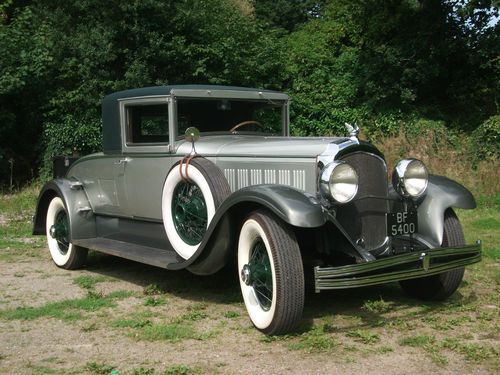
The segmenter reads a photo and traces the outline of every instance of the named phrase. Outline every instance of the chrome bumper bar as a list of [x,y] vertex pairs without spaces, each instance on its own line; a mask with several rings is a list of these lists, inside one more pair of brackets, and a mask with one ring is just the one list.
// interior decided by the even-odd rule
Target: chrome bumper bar
[[324,290],[354,288],[433,275],[446,271],[479,262],[481,258],[481,242],[477,240],[476,244],[458,247],[439,248],[392,256],[364,263],[333,267],[314,267],[316,293]]

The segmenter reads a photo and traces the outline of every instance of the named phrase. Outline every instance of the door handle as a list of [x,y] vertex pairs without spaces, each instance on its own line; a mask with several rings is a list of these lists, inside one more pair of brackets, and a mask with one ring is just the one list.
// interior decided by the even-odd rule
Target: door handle
[[115,165],[119,165],[128,163],[131,160],[128,158],[123,158],[125,159],[121,159],[117,162],[114,162]]

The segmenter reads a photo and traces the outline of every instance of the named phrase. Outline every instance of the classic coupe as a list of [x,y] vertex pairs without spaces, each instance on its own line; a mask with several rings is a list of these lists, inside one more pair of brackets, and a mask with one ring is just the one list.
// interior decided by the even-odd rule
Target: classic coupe
[[442,176],[430,175],[422,161],[410,158],[399,161],[389,177],[385,157],[375,146],[359,139],[357,125],[348,125],[348,135],[338,137],[290,137],[288,95],[276,91],[224,86],[177,85],[142,88],[117,92],[105,97],[102,103],[103,151],[76,159],[59,157],[54,169],[54,179],[44,185],[39,196],[33,227],[33,234],[46,235],[51,256],[57,266],[73,270],[84,265],[89,249],[172,270],[186,269],[197,275],[215,274],[235,258],[242,296],[251,321],[258,330],[270,335],[288,333],[301,322],[306,288],[310,286],[317,292],[331,289],[352,288],[397,281],[408,295],[423,299],[445,299],[459,287],[466,266],[481,260],[481,242],[467,245],[454,208],[474,209],[475,201],[471,193],[460,184]]

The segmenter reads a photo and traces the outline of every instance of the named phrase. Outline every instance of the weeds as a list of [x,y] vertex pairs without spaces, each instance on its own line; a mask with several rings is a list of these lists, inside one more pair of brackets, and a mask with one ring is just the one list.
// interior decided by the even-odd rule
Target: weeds
[[86,366],[85,364],[85,369],[93,375],[110,375],[116,368],[116,366],[103,363],[100,363],[92,361],[93,362],[87,362]]
[[160,298],[157,298],[150,296],[148,297],[147,297],[144,303],[145,306],[154,306],[152,307],[163,305],[166,303],[164,299]]
[[346,335],[346,336],[354,338],[355,341],[361,342],[365,344],[372,344],[376,343],[380,341],[380,338],[378,334],[367,331],[368,330],[356,329],[358,330],[349,331]]
[[73,279],[73,283],[84,289],[85,289],[89,290],[94,288],[96,284],[102,282],[106,281],[106,277],[102,276],[95,276],[83,275],[77,277]]
[[114,321],[113,325],[114,327],[123,328],[142,328],[147,326],[151,326],[152,324],[151,320],[145,319],[120,319],[115,321]]
[[224,313],[224,317],[229,318],[227,319],[232,319],[240,317],[242,315],[239,312],[235,311],[227,311]]
[[150,296],[154,295],[158,295],[162,294],[162,291],[160,287],[156,284],[149,284],[144,288],[143,293],[145,295]]
[[364,303],[362,307],[362,309],[363,309],[372,313],[383,313],[387,312],[391,310],[391,303],[384,301],[381,296],[379,300],[369,300]]

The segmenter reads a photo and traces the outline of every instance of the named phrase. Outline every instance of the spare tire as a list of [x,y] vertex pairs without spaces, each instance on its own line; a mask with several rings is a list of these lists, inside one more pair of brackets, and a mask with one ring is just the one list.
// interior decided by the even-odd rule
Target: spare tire
[[231,193],[229,185],[223,173],[215,164],[204,158],[195,158],[190,161],[188,166],[179,162],[170,170],[164,184],[162,196],[162,217],[167,236],[174,250],[184,259],[188,259],[196,252],[217,209],[221,204]]

